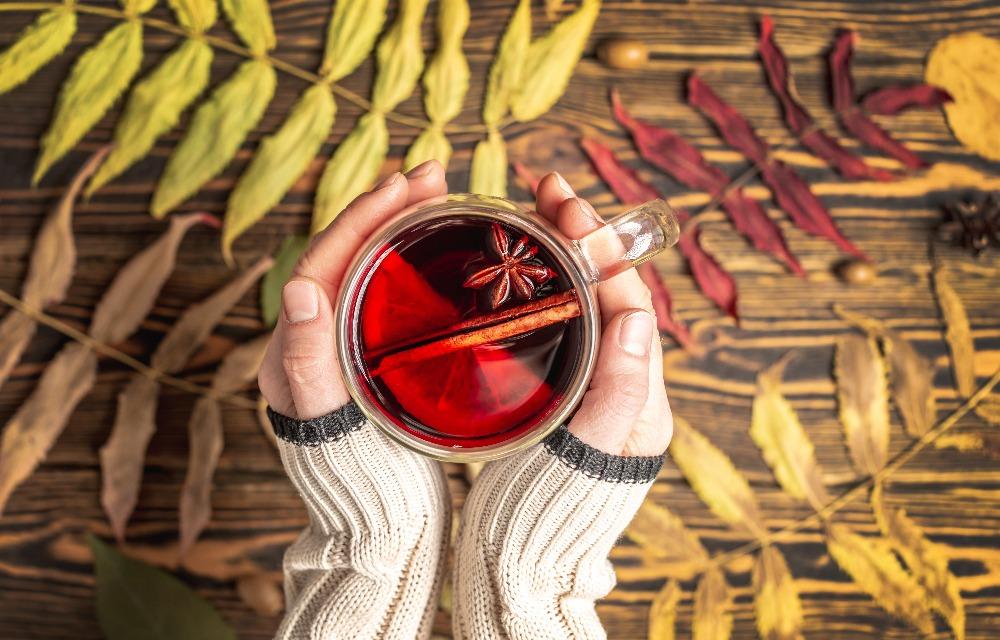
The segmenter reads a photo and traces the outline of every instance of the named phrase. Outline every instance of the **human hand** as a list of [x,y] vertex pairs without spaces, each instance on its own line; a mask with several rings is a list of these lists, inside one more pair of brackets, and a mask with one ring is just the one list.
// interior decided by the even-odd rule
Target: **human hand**
[[[569,431],[587,444],[607,453],[629,456],[655,456],[665,452],[672,436],[673,422],[663,379],[663,357],[650,293],[633,268],[599,284],[597,289],[602,318],[603,334],[593,379],[579,409],[568,425]],[[577,197],[566,181],[557,173],[550,173],[541,180],[537,189],[536,210],[555,225],[569,239],[579,239],[603,225],[595,210],[587,201]]]
[[438,162],[431,160],[415,167],[405,175],[394,173],[369,192],[358,197],[322,232],[315,237],[293,270],[293,274],[282,290],[282,310],[258,376],[261,393],[273,410],[288,417],[303,420],[320,417],[340,408],[350,400],[336,356],[332,300],[336,299],[344,273],[350,261],[370,235],[380,224],[409,205],[447,193],[444,170]]

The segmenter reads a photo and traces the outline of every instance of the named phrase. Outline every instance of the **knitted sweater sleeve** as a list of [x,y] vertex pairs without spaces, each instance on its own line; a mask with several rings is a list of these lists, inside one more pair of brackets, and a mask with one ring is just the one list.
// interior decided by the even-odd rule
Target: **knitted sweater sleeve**
[[595,611],[595,601],[610,592],[616,581],[608,556],[617,539],[636,512],[662,464],[662,457],[625,457],[606,454],[586,445],[562,427],[541,443],[525,451],[485,465],[464,506],[453,577],[456,595],[453,622],[456,640],[504,639],[525,640],[604,639],[606,635]]
[[318,419],[297,421],[269,410],[284,467],[305,502],[310,523],[289,548],[284,559],[286,614],[276,638],[286,640],[428,638],[442,581],[444,549],[447,544],[450,519],[447,486],[440,464],[403,449],[369,423],[353,403]]

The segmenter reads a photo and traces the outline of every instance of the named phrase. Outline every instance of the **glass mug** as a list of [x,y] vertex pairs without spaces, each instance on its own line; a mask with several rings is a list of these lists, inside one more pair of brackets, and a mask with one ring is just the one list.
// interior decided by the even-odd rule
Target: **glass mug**
[[338,356],[348,390],[363,413],[384,433],[408,448],[434,458],[461,462],[493,460],[538,442],[569,417],[589,387],[600,340],[600,314],[596,298],[597,283],[648,260],[677,241],[680,229],[675,212],[662,200],[651,201],[625,213],[580,240],[568,240],[545,218],[505,199],[465,194],[453,194],[421,203],[398,214],[380,226],[349,265],[337,302],[335,321]]

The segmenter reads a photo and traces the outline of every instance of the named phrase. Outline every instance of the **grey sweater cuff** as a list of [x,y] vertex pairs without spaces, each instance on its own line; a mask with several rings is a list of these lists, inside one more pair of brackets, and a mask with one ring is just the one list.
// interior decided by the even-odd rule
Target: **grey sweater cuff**
[[571,468],[593,478],[612,483],[641,484],[652,482],[656,477],[663,463],[664,456],[625,456],[610,454],[597,449],[585,443],[568,431],[564,424],[550,434],[543,442],[546,450]]
[[366,424],[366,418],[352,400],[339,409],[320,417],[307,420],[298,420],[279,413],[268,407],[267,414],[277,437],[291,444],[302,446],[315,446],[336,441],[359,429]]

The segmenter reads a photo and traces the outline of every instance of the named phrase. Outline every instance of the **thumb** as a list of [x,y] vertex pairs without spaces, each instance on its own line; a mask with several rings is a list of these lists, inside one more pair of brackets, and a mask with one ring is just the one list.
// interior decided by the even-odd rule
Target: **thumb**
[[323,289],[312,278],[296,277],[287,282],[282,291],[282,316],[279,325],[281,362],[288,384],[297,419],[304,420],[320,417],[344,405],[349,399],[336,358],[333,324],[333,309]]
[[607,453],[620,455],[647,401],[649,389],[649,363],[653,324],[652,315],[645,310],[633,309],[620,313],[609,322],[603,337],[591,385],[569,427],[569,431],[589,445]]

